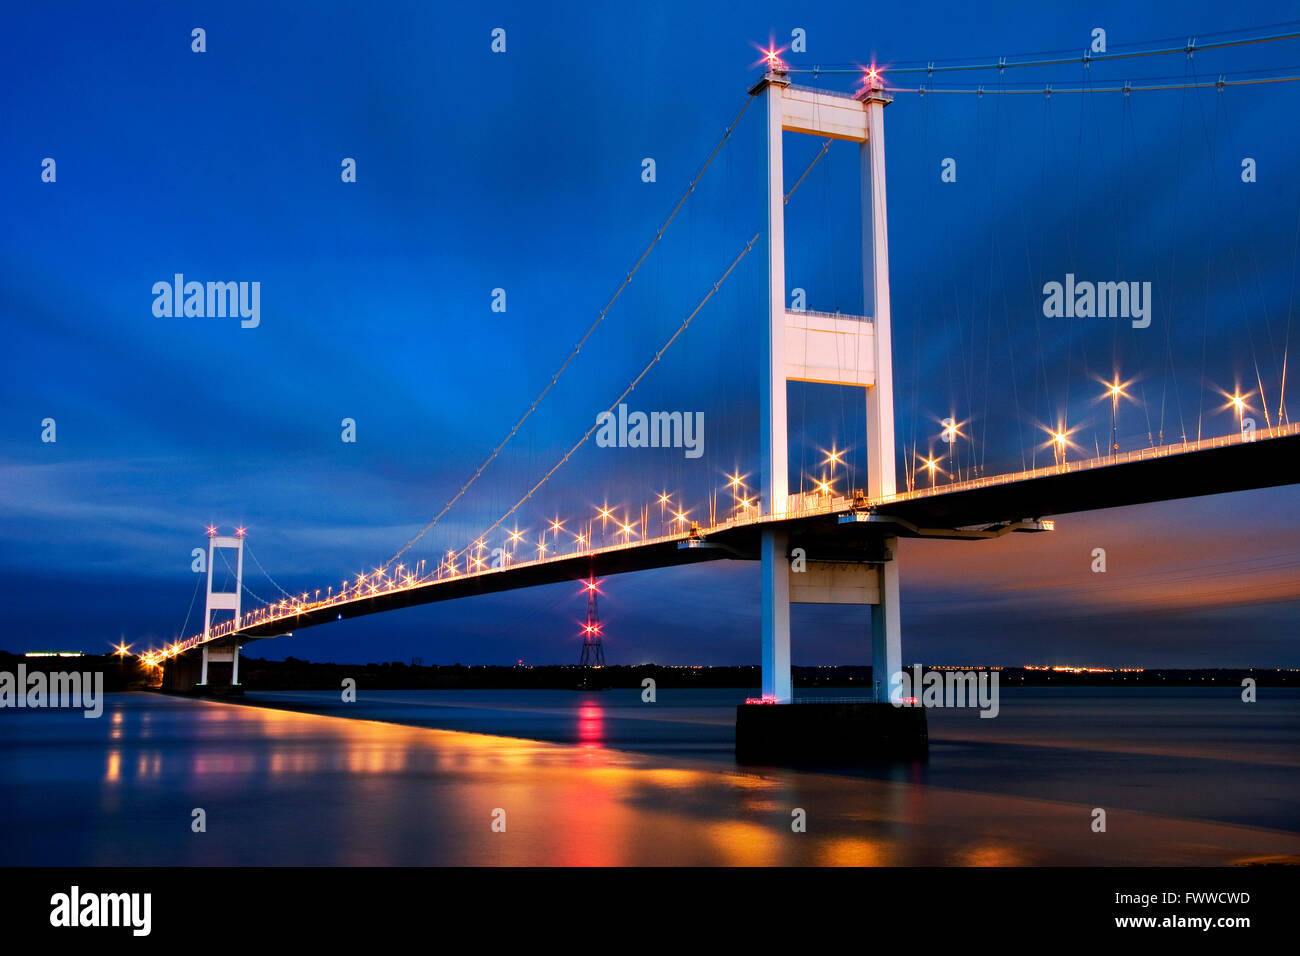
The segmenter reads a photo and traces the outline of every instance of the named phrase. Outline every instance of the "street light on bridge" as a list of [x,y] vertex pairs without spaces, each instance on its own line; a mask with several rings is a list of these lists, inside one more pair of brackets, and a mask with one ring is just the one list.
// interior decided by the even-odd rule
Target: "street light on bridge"
[[1237,415],[1238,421],[1238,432],[1244,431],[1244,412],[1251,409],[1246,400],[1253,394],[1253,390],[1242,395],[1238,389],[1234,389],[1234,393],[1230,395],[1225,392],[1221,392],[1228,400],[1227,404],[1220,407],[1225,409],[1230,407],[1234,409]]
[[1070,444],[1069,436],[1073,430],[1061,427],[1056,429],[1047,428],[1050,438],[1049,444],[1053,447],[1056,465],[1061,465],[1065,463],[1067,449]]
[[938,459],[932,456],[928,457],[921,456],[917,455],[921,460],[922,467],[926,468],[929,473],[930,486],[934,488],[936,473],[944,470],[938,467]]
[[[940,420],[941,427],[940,439],[949,446],[948,458],[956,463],[958,460],[953,447],[958,437],[965,437],[959,429],[964,422],[958,422],[954,415]],[[933,472],[931,472],[932,484],[933,486]]]
[[741,496],[739,492],[744,489],[743,479],[746,475],[741,475],[737,469],[737,474],[728,474],[728,485],[733,495],[733,507],[737,509],[740,507]]
[[1104,382],[1106,390],[1101,397],[1110,399],[1112,411],[1110,454],[1115,454],[1119,449],[1117,433],[1118,407],[1121,398],[1129,398],[1129,394],[1124,390],[1129,383],[1120,381],[1118,374],[1116,374],[1113,382]]

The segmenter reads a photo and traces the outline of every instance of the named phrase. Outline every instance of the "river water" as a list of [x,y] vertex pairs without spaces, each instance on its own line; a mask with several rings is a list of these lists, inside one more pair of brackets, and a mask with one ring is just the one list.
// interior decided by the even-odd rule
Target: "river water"
[[[868,864],[872,865],[1225,864],[1300,857],[1300,691],[1261,688],[1258,703],[1244,704],[1233,688],[1003,689],[999,716],[982,720],[974,710],[930,710],[931,749],[928,760],[856,770],[739,767],[732,758],[734,707],[748,691],[660,689],[655,703],[642,702],[640,691],[365,691],[349,704],[336,692],[258,692],[235,704],[142,693],[109,695],[101,719],[85,720],[78,711],[6,710],[0,716],[0,865],[274,864]],[[1106,832],[1094,832],[1097,809],[1105,810]]]

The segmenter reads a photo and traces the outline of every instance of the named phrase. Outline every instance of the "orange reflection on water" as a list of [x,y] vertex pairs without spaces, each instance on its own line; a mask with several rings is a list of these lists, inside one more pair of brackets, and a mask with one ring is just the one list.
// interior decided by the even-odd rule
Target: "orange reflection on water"
[[[239,715],[260,723],[258,731],[271,748],[260,768],[272,775],[313,775],[334,768],[345,772],[334,779],[347,788],[351,777],[391,776],[391,785],[366,791],[367,819],[385,820],[384,837],[338,847],[339,863],[383,863],[422,844],[465,862],[482,864],[619,865],[642,862],[672,862],[686,852],[685,862],[726,862],[745,865],[779,863],[813,850],[813,843],[792,844],[784,814],[770,811],[786,787],[758,773],[664,765],[643,755],[604,749],[606,710],[590,702],[578,709],[578,746],[278,711],[248,709]],[[402,800],[403,789],[427,775],[440,782],[415,820]],[[231,753],[210,753],[196,769],[209,772],[219,766],[233,774],[251,769]],[[495,807],[506,810],[507,833],[492,833],[489,820]]]
[[292,751],[284,750],[277,750],[271,753],[269,764],[270,772],[274,775],[312,773],[328,768],[328,762],[322,760],[319,752],[296,749]]
[[636,779],[642,783],[667,789],[684,790],[689,790],[702,784],[710,775],[703,771],[660,767],[639,769],[635,770]]
[[[151,816],[139,808],[178,793],[218,791],[252,853],[266,854],[248,862],[295,862],[307,865],[841,865],[845,866],[926,865],[1001,866],[1129,861],[1137,841],[1165,864],[1226,863],[1270,853],[1300,858],[1300,836],[1146,815],[1125,844],[1071,837],[1077,806],[926,786],[911,766],[883,779],[765,768],[738,768],[728,760],[685,759],[611,749],[610,708],[588,703],[578,713],[578,746],[211,702],[192,702],[182,714],[170,708],[132,712],[112,725],[131,729],[130,745],[95,736],[107,753],[96,755],[89,773],[102,773],[101,811],[115,818],[125,807],[152,827]],[[791,832],[791,809],[806,808],[808,832]],[[506,810],[507,832],[492,831],[493,809]],[[194,862],[161,846],[156,862]],[[151,716],[167,747],[145,740]],[[270,846],[285,848],[293,860],[271,855]]]
[[365,747],[355,747],[347,753],[347,768],[351,773],[367,774],[400,773],[405,769],[406,757],[404,750],[382,745],[372,745]]
[[886,845],[878,841],[849,837],[843,837],[821,842],[818,863],[823,865],[838,866],[881,866],[890,864],[891,855]]
[[[781,862],[781,847],[778,842],[775,827],[744,821],[715,821],[708,828],[707,833],[710,843],[724,856],[720,862],[726,865],[753,866],[773,865]],[[787,835],[781,832],[781,840]]]
[[733,772],[728,775],[730,784],[735,787],[743,789],[760,790],[772,790],[776,784],[773,780],[760,776],[754,773],[740,772]]
[[1011,847],[994,844],[980,844],[959,853],[960,865],[978,867],[1020,866],[1027,862]]

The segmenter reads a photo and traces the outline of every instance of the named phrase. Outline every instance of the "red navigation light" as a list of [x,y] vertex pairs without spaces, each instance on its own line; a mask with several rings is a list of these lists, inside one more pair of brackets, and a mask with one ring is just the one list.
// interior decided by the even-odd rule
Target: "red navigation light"
[[788,70],[780,55],[784,51],[785,47],[777,47],[774,42],[769,42],[769,46],[765,48],[755,44],[754,45],[761,55],[760,60],[756,62],[761,65],[769,72],[784,73]]
[[244,537],[246,533],[246,529],[243,527],[238,527],[235,533],[236,537],[240,538]]
[[215,537],[217,534],[217,530],[216,526],[209,525],[207,528],[207,535],[210,537]]

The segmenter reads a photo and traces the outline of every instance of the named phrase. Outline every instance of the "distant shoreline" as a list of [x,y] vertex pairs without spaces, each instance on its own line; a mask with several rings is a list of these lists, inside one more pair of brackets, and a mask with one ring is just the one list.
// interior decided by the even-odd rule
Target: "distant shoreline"
[[[575,689],[584,679],[583,669],[575,664],[515,667],[488,665],[411,665],[398,662],[361,665],[318,663],[289,658],[282,662],[245,658],[241,663],[241,680],[246,690],[337,690],[344,678],[354,678],[359,687],[394,690],[513,689]],[[1162,669],[1133,672],[1082,673],[1048,672],[1017,667],[999,668],[999,682],[1002,688],[1026,686],[1132,687],[1137,686],[1240,686],[1244,678],[1254,678],[1259,686],[1300,686],[1300,670],[1226,669]],[[646,677],[654,680],[656,688],[757,688],[762,685],[759,665],[699,667],[644,664],[607,666],[589,674],[591,685],[613,688],[641,688]],[[794,666],[792,670],[794,688],[834,688],[867,694],[872,686],[871,666],[838,665],[818,667]]]
[[[761,684],[759,666],[613,665],[587,672],[577,665],[509,666],[487,665],[427,665],[398,662],[351,664],[306,661],[291,657],[281,662],[244,656],[239,670],[244,690],[337,690],[345,678],[355,679],[360,687],[393,690],[522,689],[576,689],[585,682],[589,687],[640,688],[645,678],[653,679],[657,688],[757,688]],[[1245,678],[1255,679],[1258,686],[1283,687],[1300,686],[1300,669],[1220,668],[1113,670],[1080,673],[997,665],[1001,687],[1149,687],[1240,686]],[[104,672],[106,690],[147,689],[155,684],[135,658],[120,661],[113,655],[87,655],[79,657],[28,657],[0,651],[0,669],[14,672],[21,662],[29,674],[38,671],[79,671]],[[835,688],[866,691],[873,686],[870,665],[793,666],[795,688]],[[928,668],[951,669],[956,665],[924,665]]]

